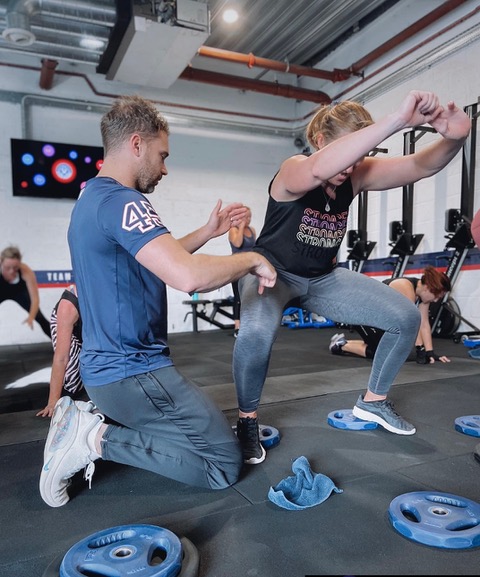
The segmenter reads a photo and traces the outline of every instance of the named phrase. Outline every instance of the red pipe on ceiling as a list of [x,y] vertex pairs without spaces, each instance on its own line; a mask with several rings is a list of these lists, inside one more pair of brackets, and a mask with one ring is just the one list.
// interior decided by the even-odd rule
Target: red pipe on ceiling
[[[346,69],[335,69],[331,71],[322,70],[258,57],[252,54],[244,54],[206,46],[202,46],[197,50],[198,55],[227,61],[247,64],[249,68],[256,66],[262,68],[294,74],[298,76],[307,76],[319,78],[334,82],[346,80],[353,75],[362,76],[364,68],[388,52],[463,4],[469,0],[448,0],[440,6],[356,62]],[[201,70],[188,67],[180,77],[187,73],[189,80],[222,85],[220,81],[212,77],[211,81]],[[244,79],[245,85],[241,87],[241,81],[239,77],[232,77],[225,75],[226,86],[230,86],[230,79],[235,78],[235,88],[250,90],[255,90],[252,83],[261,82],[256,80]],[[266,89],[258,91],[276,95],[276,91],[272,92]],[[280,95],[297,99],[297,96],[289,96],[285,94]],[[299,100],[311,100],[300,96]]]
[[331,98],[324,92],[301,88],[289,85],[280,84],[234,76],[187,67],[180,75],[179,79],[206,83],[224,87],[246,90],[294,99],[301,100],[323,104],[330,104]]
[[[464,4],[466,0],[448,0],[414,24],[355,63],[347,70],[336,69],[332,72],[294,65],[288,65],[282,62],[258,58],[254,56],[205,47],[201,47],[199,54],[205,56],[208,51],[208,56],[236,60],[248,61],[253,66],[269,67],[272,69],[304,76],[314,76],[333,81],[342,80],[340,74],[347,74],[346,78],[353,74],[360,75],[360,70],[373,62],[408,38],[414,35],[459,6]],[[252,91],[322,104],[328,104],[332,100],[326,93],[293,86],[222,74],[187,67],[178,78],[192,81],[208,83],[225,87]],[[40,86],[47,90],[51,89],[57,61],[47,60],[42,62]]]
[[388,52],[416,34],[429,26],[453,10],[464,4],[467,0],[448,0],[443,4],[383,44],[356,62],[351,65],[350,69],[357,73],[364,70],[366,66],[377,60]]
[[349,70],[334,69],[333,71],[329,71],[277,61],[256,56],[253,53],[245,54],[207,46],[201,46],[197,52],[198,55],[227,61],[246,64],[249,68],[256,67],[278,71],[293,74],[299,76],[308,76],[328,80],[335,82],[345,80],[351,77],[353,72]]
[[50,59],[42,59],[41,64],[42,64],[39,83],[40,88],[47,90],[51,89],[53,85],[55,70],[58,65],[58,61]]

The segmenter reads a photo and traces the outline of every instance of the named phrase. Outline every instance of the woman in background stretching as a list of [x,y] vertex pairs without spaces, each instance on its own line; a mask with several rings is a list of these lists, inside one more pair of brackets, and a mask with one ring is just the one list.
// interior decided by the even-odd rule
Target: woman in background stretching
[[[433,349],[433,344],[429,314],[430,303],[435,302],[444,297],[451,289],[451,281],[444,273],[437,271],[434,267],[429,265],[425,269],[421,278],[411,277],[400,277],[386,280],[382,282],[405,296],[413,303],[417,305],[421,315],[421,322],[415,343],[416,347],[416,363],[421,364],[431,364],[437,361],[450,362],[449,357],[436,355]],[[363,340],[348,340],[343,333],[337,334],[332,337],[329,347],[331,353],[337,355],[348,353],[368,358],[372,360],[384,331],[375,327],[365,326],[353,326]]]
[[15,246],[9,246],[0,253],[0,303],[8,300],[12,300],[16,302],[29,313],[27,318],[24,322],[33,330],[33,322],[37,321],[46,335],[51,339],[51,334],[49,321],[44,317],[39,308],[39,295],[37,282],[35,274],[31,268],[26,264],[22,262],[22,256],[19,249]]

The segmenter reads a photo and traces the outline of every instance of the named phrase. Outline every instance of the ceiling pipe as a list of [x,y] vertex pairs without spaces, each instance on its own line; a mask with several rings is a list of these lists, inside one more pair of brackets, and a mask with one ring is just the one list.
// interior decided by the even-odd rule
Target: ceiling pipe
[[[247,118],[289,125],[294,120],[283,117],[277,117],[260,114],[242,112],[235,110],[216,109],[190,104],[184,104],[177,102],[173,102],[158,100],[150,98],[155,103],[165,108],[172,108],[184,111],[192,111],[210,114],[214,113],[225,116],[240,118]],[[88,74],[77,72],[59,70],[56,74],[68,77],[74,77],[82,79],[90,89],[93,94],[98,97],[110,99],[117,99],[122,93],[99,91],[90,78]],[[33,71],[38,71],[38,67],[0,62],[0,67],[12,68]],[[271,127],[273,132],[278,133],[278,127]],[[251,127],[254,128],[258,125],[252,124]],[[282,128],[280,131],[289,129]]]
[[465,3],[465,0],[448,0],[443,4],[383,44],[356,62],[351,65],[350,69],[357,73],[364,70],[366,66],[377,60],[388,52],[441,18],[453,10]]
[[[297,124],[301,123],[302,128],[291,129],[293,133],[303,132],[305,128],[305,124],[317,110],[317,108],[300,117],[294,118],[276,117],[244,112],[236,110],[215,109],[189,104],[182,104],[178,102],[167,102],[158,100],[154,100],[155,103],[163,107],[176,109],[183,111],[193,111],[197,113],[213,113],[231,117],[246,118],[271,122],[275,122],[287,126],[293,123]],[[434,39],[442,36],[445,32],[450,31],[460,24],[473,17],[480,11],[480,7],[478,6],[472,11],[410,49],[401,56],[396,58],[376,71],[370,74],[369,78],[374,76],[380,71],[395,63],[404,56],[412,53],[420,47],[424,46]],[[88,75],[77,72],[58,71],[57,74],[63,75],[67,77],[77,77],[83,79],[95,96],[110,99],[118,98],[119,93],[109,93],[98,90]],[[38,68],[33,66],[4,63],[0,63],[0,67],[15,68],[34,71],[38,71]],[[340,99],[348,92],[365,82],[366,78],[352,86],[343,92],[334,96],[334,100]],[[286,128],[277,129],[273,128],[275,134],[290,129]],[[253,128],[258,128],[256,124],[244,125]]]
[[256,67],[287,73],[294,74],[298,76],[306,76],[328,80],[335,82],[346,80],[351,77],[355,73],[350,70],[334,69],[333,71],[329,71],[298,65],[291,64],[287,62],[282,62],[255,56],[253,53],[245,54],[207,46],[201,46],[196,53],[201,56],[239,63],[246,64],[249,68]]
[[293,86],[233,76],[188,67],[180,74],[179,79],[206,83],[224,87],[257,92],[277,96],[281,96],[292,99],[301,100],[323,104],[331,104],[331,98],[324,92],[301,88]]
[[[265,93],[310,101],[310,96],[316,95],[315,103],[320,94],[324,98],[320,103],[330,103],[332,99],[327,95],[317,91],[294,88],[295,87],[285,86],[285,90],[278,90],[279,85],[263,82],[263,84],[268,86],[263,90],[257,90]],[[255,87],[251,88],[246,83],[257,85],[258,81],[250,81],[247,79],[225,75],[216,75],[218,80],[213,83],[221,86],[249,90],[255,90]],[[217,113],[235,116],[267,119],[273,121],[288,123],[294,121],[303,121],[307,119],[311,116],[311,112],[301,118],[291,119],[268,117],[232,111],[216,110]],[[61,74],[67,76],[77,76],[83,78],[90,87],[92,91],[95,95],[111,98],[117,96],[113,94],[99,92],[95,87],[86,74],[70,72],[57,71],[57,74]],[[190,105],[182,105],[178,103],[173,103],[157,102],[160,104],[173,107],[206,112],[213,112],[213,110],[207,108]],[[185,79],[190,80],[194,80],[194,76],[199,76],[199,74],[204,72],[191,68],[184,71],[180,77],[185,75]],[[478,8],[446,28],[450,30],[460,23],[478,13],[479,7]],[[0,63],[0,66],[38,70],[38,68],[27,66]],[[338,99],[353,88],[363,83],[365,78],[358,83],[350,87],[339,95],[335,95],[334,99]],[[421,45],[425,45],[435,37],[439,36],[447,29],[444,29],[421,43]],[[208,73],[212,78],[208,79],[204,76],[202,80],[197,81],[206,82],[213,80],[214,73]],[[418,46],[418,45],[407,52],[412,53]],[[452,2],[446,2],[443,7],[447,5],[451,6]],[[377,58],[381,55],[376,54]],[[218,83],[222,80],[221,84]]]
[[[303,66],[258,57],[252,54],[246,54],[205,46],[201,46],[196,53],[201,56],[239,63],[246,64],[249,68],[256,67],[288,73],[298,76],[308,76],[336,82],[347,80],[354,75],[362,77],[364,68],[388,52],[441,18],[467,1],[465,0],[448,0],[440,6],[410,26],[346,69],[336,69],[329,71]],[[197,80],[207,82],[209,80]]]
[[419,49],[425,46],[435,39],[439,38],[446,33],[452,30],[469,19],[476,16],[480,11],[480,6],[476,6],[472,11],[458,19],[409,49],[371,72],[367,75],[362,77],[362,80],[351,85],[341,92],[334,96],[333,100],[341,100],[345,95],[376,76],[415,52]]
[[41,63],[42,65],[40,73],[39,85],[41,89],[48,90],[52,89],[55,72],[55,70],[59,63],[55,60],[49,59],[42,59]]

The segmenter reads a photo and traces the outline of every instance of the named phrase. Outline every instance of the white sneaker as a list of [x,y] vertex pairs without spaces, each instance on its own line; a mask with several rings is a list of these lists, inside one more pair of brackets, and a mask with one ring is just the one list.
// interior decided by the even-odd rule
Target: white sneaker
[[347,339],[345,337],[344,333],[339,333],[341,334],[336,334],[332,337],[330,342],[329,349],[332,354],[339,355],[343,354],[342,347],[347,343]]
[[51,418],[49,431],[47,437],[45,445],[44,454],[44,461],[46,460],[47,454],[47,447],[50,446],[51,442],[56,430],[56,426],[61,419],[62,419],[65,412],[71,405],[74,401],[68,396],[64,396],[59,399],[55,405],[53,413]]
[[57,403],[52,418],[44,452],[44,465],[41,472],[39,487],[42,498],[50,507],[58,507],[67,503],[69,499],[67,489],[70,483],[70,478],[81,469],[86,468],[86,478],[91,486],[91,479],[95,468],[94,461],[97,457],[90,449],[87,443],[88,434],[104,420],[104,416],[99,413],[91,413],[81,409],[68,397],[62,397]]
[[51,443],[51,438],[55,433],[57,424],[62,418],[65,412],[73,402],[79,410],[86,411],[92,413],[96,408],[92,401],[74,401],[68,396],[63,396],[56,403],[51,419],[49,431],[46,442],[44,452],[44,461],[46,460],[47,450]]
[[89,401],[85,401],[77,400],[79,401],[74,401],[75,404],[79,410],[86,411],[92,413],[96,408],[95,404],[90,400]]

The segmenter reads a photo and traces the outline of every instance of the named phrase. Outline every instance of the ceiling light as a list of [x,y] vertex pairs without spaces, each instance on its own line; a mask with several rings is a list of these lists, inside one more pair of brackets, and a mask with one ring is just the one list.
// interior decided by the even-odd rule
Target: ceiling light
[[237,21],[239,16],[237,10],[236,10],[232,8],[228,8],[230,9],[226,9],[223,13],[223,20],[227,23],[233,23]]
[[84,48],[92,50],[97,50],[104,47],[104,41],[97,38],[91,37],[82,37],[80,41],[80,45]]

